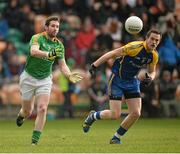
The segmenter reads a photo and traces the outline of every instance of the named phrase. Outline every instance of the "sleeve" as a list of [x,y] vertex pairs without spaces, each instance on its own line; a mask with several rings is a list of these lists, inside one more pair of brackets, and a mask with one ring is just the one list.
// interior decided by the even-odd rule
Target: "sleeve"
[[30,47],[33,45],[39,45],[40,44],[39,41],[40,35],[36,34],[37,35],[33,35],[30,41],[30,45],[29,43]]
[[125,54],[125,55],[134,56],[138,54],[141,50],[143,48],[143,44],[138,42],[133,42],[129,43],[122,47],[123,51]]
[[153,67],[157,65],[158,61],[158,55],[157,51],[153,51],[153,59],[151,63],[150,62],[150,67]]

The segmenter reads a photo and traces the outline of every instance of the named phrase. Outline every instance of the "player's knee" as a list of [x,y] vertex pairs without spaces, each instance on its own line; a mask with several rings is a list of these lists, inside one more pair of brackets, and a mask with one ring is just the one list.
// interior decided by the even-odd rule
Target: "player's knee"
[[38,109],[38,112],[41,113],[46,113],[47,111],[47,105],[40,105]]
[[138,111],[135,111],[131,113],[131,115],[134,119],[138,119],[141,115],[142,114]]

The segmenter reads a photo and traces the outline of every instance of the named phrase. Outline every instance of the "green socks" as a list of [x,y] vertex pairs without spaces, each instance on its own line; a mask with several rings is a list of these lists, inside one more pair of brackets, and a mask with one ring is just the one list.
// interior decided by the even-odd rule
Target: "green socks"
[[34,130],[32,134],[32,144],[37,144],[39,140],[41,133],[40,131]]

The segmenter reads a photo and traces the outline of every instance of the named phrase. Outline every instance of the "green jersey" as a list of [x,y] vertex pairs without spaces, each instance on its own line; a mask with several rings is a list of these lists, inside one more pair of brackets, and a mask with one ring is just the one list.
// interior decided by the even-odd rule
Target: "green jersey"
[[[54,60],[49,60],[46,58],[40,58],[31,56],[30,53],[29,53],[27,57],[25,68],[25,71],[28,73],[32,76],[38,79],[43,79],[49,76],[52,72],[52,65],[54,62]],[[55,38],[52,40],[48,39],[46,31],[42,33],[38,33],[40,34],[33,35],[30,41],[30,49],[32,45],[38,45],[40,50],[45,51],[43,52],[48,52],[52,50],[57,47],[59,47],[60,48],[62,53],[60,59],[64,59],[64,47],[62,43],[56,38]]]

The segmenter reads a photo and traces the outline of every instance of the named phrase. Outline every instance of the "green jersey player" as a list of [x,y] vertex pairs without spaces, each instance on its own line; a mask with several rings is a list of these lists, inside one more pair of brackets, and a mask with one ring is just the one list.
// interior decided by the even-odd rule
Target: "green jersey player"
[[46,118],[47,109],[49,102],[52,83],[51,76],[52,68],[53,62],[54,64],[55,59],[58,59],[60,69],[65,76],[72,82],[75,83],[81,80],[83,78],[77,73],[72,73],[66,64],[64,56],[64,47],[62,43],[58,40],[56,36],[59,30],[59,18],[54,16],[50,16],[52,17],[47,18],[45,22],[45,31],[41,33],[32,36],[30,43],[30,51],[26,63],[25,68],[23,72],[20,77],[20,88],[22,100],[22,106],[17,118],[16,123],[19,127],[23,124],[24,120],[30,116],[33,110],[34,106],[34,102],[37,102],[37,116],[35,122],[35,126],[32,135],[32,145],[36,145],[38,142],[42,131],[45,124]]

